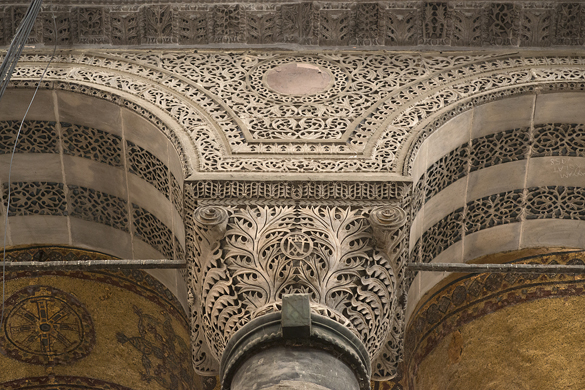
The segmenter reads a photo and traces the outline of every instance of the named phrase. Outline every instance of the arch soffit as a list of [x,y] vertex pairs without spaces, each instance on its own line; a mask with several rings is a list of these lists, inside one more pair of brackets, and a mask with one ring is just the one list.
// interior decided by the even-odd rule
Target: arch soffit
[[[358,118],[369,127],[369,140],[360,155],[354,154],[351,159],[345,159],[339,154],[294,158],[290,154],[285,158],[274,156],[262,150],[262,144],[255,145],[255,157],[251,152],[237,157],[230,154],[229,139],[237,135],[240,143],[243,138],[238,126],[233,127],[233,115],[226,111],[217,110],[216,97],[196,83],[181,84],[174,79],[185,82],[186,77],[174,71],[155,69],[162,56],[136,55],[132,60],[108,59],[102,54],[83,53],[76,57],[62,56],[51,70],[50,79],[89,84],[100,90],[115,89],[136,101],[138,96],[143,106],[155,106],[176,120],[174,134],[194,153],[180,153],[185,160],[199,154],[199,166],[193,170],[209,171],[341,172],[364,171],[382,171],[401,172],[406,175],[418,147],[429,134],[457,112],[465,111],[468,107],[512,95],[534,93],[534,86],[545,84],[544,88],[560,90],[575,90],[575,85],[565,83],[582,81],[584,59],[578,57],[522,56],[496,56],[495,58],[460,56],[434,58],[434,65],[418,65],[435,70],[397,89],[371,107]],[[46,57],[29,55],[18,70],[15,79],[26,79],[25,75],[38,74]],[[360,129],[356,128],[346,142],[351,144],[351,136],[359,136]],[[302,144],[287,143],[303,150]],[[103,72],[107,67],[112,73]]]
[[[580,80],[561,80],[550,82],[532,82],[514,87],[502,88],[484,93],[480,93],[473,95],[454,104],[447,105],[423,120],[414,127],[409,137],[404,143],[397,160],[397,170],[405,176],[410,176],[412,172],[414,162],[421,147],[426,140],[448,122],[480,106],[519,96],[535,95],[553,93],[568,93],[575,92],[582,93],[585,100],[585,81]],[[501,131],[512,129],[508,126],[503,125]],[[469,128],[462,128],[462,131],[469,131]]]
[[[197,165],[198,155],[190,137],[184,132],[182,126],[170,115],[164,112],[149,101],[129,94],[121,90],[89,82],[69,80],[63,81],[49,75],[44,80],[40,88],[50,90],[71,92],[102,99],[128,109],[144,118],[160,130],[171,143],[180,159],[183,175],[187,176],[192,174]],[[9,89],[36,88],[38,81],[38,77],[25,77],[21,74],[13,77],[9,85]]]

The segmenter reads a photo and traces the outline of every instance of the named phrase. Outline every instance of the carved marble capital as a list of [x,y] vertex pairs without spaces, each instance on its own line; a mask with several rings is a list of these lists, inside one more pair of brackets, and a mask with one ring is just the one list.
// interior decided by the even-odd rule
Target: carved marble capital
[[253,205],[233,199],[231,204],[224,199],[219,205],[209,205],[214,201],[191,198],[188,207],[191,213],[188,234],[192,235],[188,269],[192,301],[192,318],[195,369],[203,373],[215,372],[227,344],[237,331],[250,321],[266,314],[280,311],[283,294],[309,293],[312,311],[342,324],[360,339],[373,362],[374,376],[380,379],[391,376],[400,353],[388,348],[388,339],[401,340],[401,334],[395,334],[397,329],[402,329],[399,298],[402,294],[402,242],[407,237],[403,228],[407,221],[406,214],[395,199],[357,204],[341,199],[334,202],[323,200],[301,199],[289,204],[260,199]]

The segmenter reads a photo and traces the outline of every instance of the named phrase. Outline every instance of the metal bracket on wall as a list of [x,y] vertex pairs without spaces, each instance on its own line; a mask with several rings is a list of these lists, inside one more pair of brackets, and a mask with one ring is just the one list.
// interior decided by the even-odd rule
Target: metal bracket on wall
[[7,271],[26,271],[65,270],[78,270],[82,271],[112,269],[141,269],[184,268],[187,263],[183,260],[168,260],[164,259],[146,260],[138,260],[118,259],[116,260],[83,260],[61,261],[44,261],[0,262],[0,266],[5,266]]
[[437,272],[472,273],[482,273],[486,272],[493,273],[519,273],[542,274],[585,274],[585,265],[530,264],[476,264],[454,263],[411,263],[407,263],[407,268],[414,271]]

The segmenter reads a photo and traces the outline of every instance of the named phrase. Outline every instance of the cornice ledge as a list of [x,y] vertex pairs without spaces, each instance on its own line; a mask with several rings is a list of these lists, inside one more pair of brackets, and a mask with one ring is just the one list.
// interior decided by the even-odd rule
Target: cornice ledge
[[[162,1],[152,0],[146,4],[140,1],[105,0],[88,3],[77,0],[53,1],[45,3],[29,39],[29,44],[53,45],[56,41],[60,46],[82,45],[102,46],[191,47],[209,46],[226,47],[315,47],[422,48],[433,46],[444,48],[486,47],[518,47],[581,46],[585,41],[585,29],[581,28],[585,19],[585,4],[582,0],[565,3],[550,1],[446,1],[442,2],[398,1],[365,2],[241,1],[236,3],[226,0],[212,2]],[[6,45],[24,15],[29,1],[13,0],[0,0],[0,45]],[[57,34],[53,26],[53,16],[56,16]]]

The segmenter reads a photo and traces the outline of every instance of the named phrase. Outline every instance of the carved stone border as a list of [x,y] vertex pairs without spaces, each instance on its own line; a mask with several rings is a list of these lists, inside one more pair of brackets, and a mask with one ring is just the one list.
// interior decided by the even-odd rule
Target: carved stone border
[[[142,45],[195,45],[252,44],[256,45],[297,44],[309,46],[419,46],[466,47],[485,46],[532,47],[582,45],[585,39],[583,23],[585,16],[584,2],[560,3],[545,1],[484,2],[458,1],[426,2],[419,1],[337,2],[243,1],[234,4],[225,0],[214,2],[168,2],[144,4],[138,1],[124,1],[104,0],[88,4],[75,0],[45,3],[28,43],[54,45],[53,14],[57,24],[57,43],[61,45],[81,44]],[[7,44],[6,40],[13,34],[27,7],[27,2],[15,0],[3,0],[0,12],[1,24],[0,44]]]

